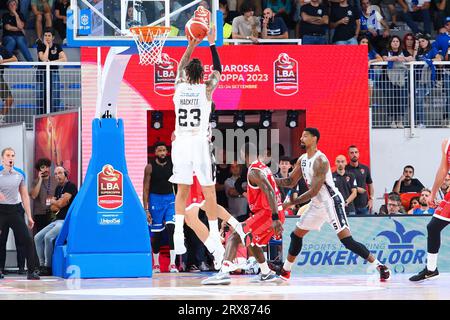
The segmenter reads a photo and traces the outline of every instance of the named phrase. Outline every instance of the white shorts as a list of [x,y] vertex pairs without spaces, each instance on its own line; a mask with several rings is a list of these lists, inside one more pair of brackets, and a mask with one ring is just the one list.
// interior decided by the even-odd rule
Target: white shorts
[[201,186],[210,186],[215,185],[215,162],[212,151],[212,145],[207,138],[201,137],[181,137],[177,137],[173,142],[171,154],[173,165],[173,174],[169,180],[171,182],[175,184],[180,184],[193,185],[193,175],[195,174]]
[[324,223],[327,222],[332,226],[336,233],[338,233],[345,229],[345,228],[350,229],[345,211],[344,202],[343,198],[338,194],[328,201],[319,205],[311,202],[308,209],[302,214],[299,220],[296,225],[299,228],[303,230],[315,230],[319,231]]

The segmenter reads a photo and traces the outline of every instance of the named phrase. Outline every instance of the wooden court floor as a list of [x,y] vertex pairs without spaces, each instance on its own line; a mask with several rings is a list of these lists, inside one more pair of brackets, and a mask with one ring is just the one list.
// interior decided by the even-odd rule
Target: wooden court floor
[[0,300],[112,300],[116,299],[173,300],[224,300],[320,300],[324,299],[347,300],[445,300],[450,298],[450,274],[441,274],[438,278],[419,283],[412,283],[407,280],[410,275],[400,274],[394,275],[388,282],[380,283],[375,275],[303,276],[294,277],[288,282],[262,284],[249,282],[253,276],[247,275],[240,275],[232,276],[232,284],[227,286],[204,286],[200,285],[201,279],[213,273],[184,273],[174,274],[164,273],[158,274],[151,278],[117,279],[63,279],[52,277],[43,277],[41,281],[28,281],[23,276],[9,275],[0,281]]

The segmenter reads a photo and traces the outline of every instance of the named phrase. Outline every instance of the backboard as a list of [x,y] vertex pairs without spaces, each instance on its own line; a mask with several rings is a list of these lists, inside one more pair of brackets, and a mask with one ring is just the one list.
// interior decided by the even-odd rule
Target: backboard
[[[67,26],[68,30],[67,41],[70,46],[81,47],[81,46],[94,47],[115,46],[136,47],[129,28],[135,26],[167,26],[172,28],[165,46],[187,46],[187,41],[184,29],[185,25],[199,5],[206,7],[211,13],[211,24],[216,25],[216,45],[220,46],[223,42],[223,23],[222,14],[219,10],[218,0],[71,0],[71,6],[68,15]],[[205,38],[203,45],[208,44]]]

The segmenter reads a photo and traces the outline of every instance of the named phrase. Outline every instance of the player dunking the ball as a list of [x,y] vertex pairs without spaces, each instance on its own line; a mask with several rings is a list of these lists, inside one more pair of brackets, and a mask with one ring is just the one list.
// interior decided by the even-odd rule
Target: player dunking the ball
[[[268,244],[271,238],[275,235],[279,236],[283,230],[282,225],[285,220],[284,212],[282,209],[281,196],[271,171],[265,164],[258,160],[256,146],[248,142],[244,147],[244,158],[249,169],[247,175],[247,181],[248,185],[247,190],[249,207],[253,214],[243,223],[243,227],[244,231],[247,235],[246,240],[248,247],[259,264],[262,273],[256,279],[257,282],[272,282],[280,279],[269,267],[264,255],[262,248]],[[231,279],[229,273],[237,268],[232,262],[236,256],[237,249],[241,240],[238,234],[234,232],[227,241],[225,256],[220,272],[202,281],[202,285],[226,285],[231,283]]]
[[188,40],[189,44],[179,64],[175,86],[174,102],[176,115],[175,136],[172,147],[173,174],[169,181],[178,185],[175,203],[175,230],[174,237],[175,253],[180,254],[187,252],[184,243],[183,227],[186,210],[186,202],[189,195],[190,187],[193,183],[193,175],[195,174],[201,186],[205,201],[204,207],[209,219],[210,232],[198,219],[190,226],[214,257],[215,266],[220,266],[223,258],[224,248],[220,240],[217,218],[217,206],[215,188],[215,164],[211,149],[209,123],[213,93],[218,85],[222,69],[220,61],[215,44],[215,27],[212,27],[207,36],[213,60],[213,70],[207,81],[203,82],[204,70],[201,61],[195,58],[191,60],[193,49],[202,41],[194,38]]
[[[427,226],[428,237],[427,238],[427,263],[425,268],[420,272],[409,279],[411,281],[416,282],[426,280],[437,277],[439,274],[437,267],[437,260],[441,242],[441,232],[450,222],[450,193],[447,193],[444,199],[439,204],[432,218]],[[436,194],[444,182],[450,168],[450,139],[444,139],[441,146],[441,160],[440,165],[437,171],[429,200],[429,204],[432,208],[436,206]]]
[[302,214],[296,225],[295,229],[291,234],[291,239],[287,258],[280,272],[280,277],[287,281],[290,277],[291,269],[294,262],[301,250],[304,236],[310,231],[315,230],[319,231],[324,222],[328,222],[333,228],[342,244],[349,250],[366,260],[379,271],[381,281],[389,279],[390,275],[389,269],[375,258],[364,245],[354,240],[351,234],[344,207],[344,200],[334,183],[328,159],[317,147],[320,136],[318,129],[314,128],[305,128],[300,139],[300,144],[301,148],[307,151],[299,158],[292,172],[288,178],[276,179],[278,186],[285,187],[292,187],[296,185],[300,179],[302,175],[308,186],[309,190],[290,202],[283,204],[283,207],[289,207],[293,205],[302,204],[311,199],[309,208]]

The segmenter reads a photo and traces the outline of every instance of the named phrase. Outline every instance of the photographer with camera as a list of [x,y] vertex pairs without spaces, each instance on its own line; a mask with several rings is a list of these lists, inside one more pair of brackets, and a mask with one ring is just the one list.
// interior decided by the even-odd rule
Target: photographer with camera
[[51,166],[51,161],[47,158],[41,158],[35,163],[35,168],[38,172],[37,178],[33,182],[30,195],[33,200],[33,216],[35,223],[33,230],[33,234],[35,235],[44,228],[51,222],[52,215],[50,209],[50,200],[54,194],[57,183],[54,177],[50,174]]

